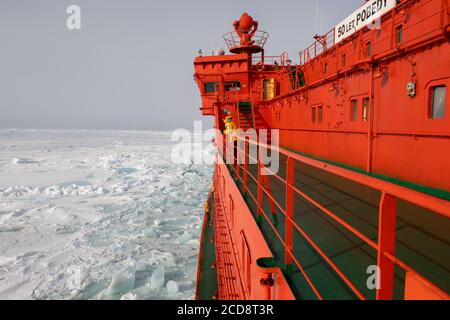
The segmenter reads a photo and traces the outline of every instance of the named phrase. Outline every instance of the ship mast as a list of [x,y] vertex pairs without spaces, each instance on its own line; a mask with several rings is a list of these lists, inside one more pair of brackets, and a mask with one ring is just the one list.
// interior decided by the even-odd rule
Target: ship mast
[[264,61],[264,46],[269,34],[263,31],[258,30],[259,23],[245,12],[242,15],[239,20],[233,22],[234,32],[225,33],[224,39],[231,53],[240,54],[246,54],[250,62],[253,54],[261,53],[262,57],[262,61]]

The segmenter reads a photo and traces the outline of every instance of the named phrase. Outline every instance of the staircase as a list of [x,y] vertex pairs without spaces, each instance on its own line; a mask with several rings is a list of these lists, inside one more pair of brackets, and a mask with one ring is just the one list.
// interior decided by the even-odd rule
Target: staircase
[[259,129],[267,129],[268,131],[267,143],[270,144],[271,142],[271,135],[269,122],[265,120],[267,120],[268,115],[264,114],[260,114],[259,111],[253,110],[252,104],[249,102],[242,102],[238,104],[239,116],[239,128],[245,131],[249,129],[255,129],[259,133]]
[[247,102],[240,102],[242,103],[238,103],[239,117],[239,128],[243,130],[247,130],[251,128],[255,128],[255,122],[253,116],[253,112],[251,103]]

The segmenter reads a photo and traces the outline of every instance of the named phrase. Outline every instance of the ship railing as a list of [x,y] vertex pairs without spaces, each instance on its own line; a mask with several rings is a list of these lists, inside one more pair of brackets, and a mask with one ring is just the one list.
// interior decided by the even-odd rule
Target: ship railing
[[[311,86],[320,83],[325,80],[330,80],[339,76],[343,70],[349,70],[361,63],[366,63],[369,61],[376,61],[389,55],[398,54],[400,49],[408,51],[411,47],[416,46],[421,43],[428,43],[450,31],[448,14],[450,6],[447,4],[442,4],[442,8],[432,10],[425,16],[416,23],[409,23],[404,25],[401,32],[394,28],[389,32],[385,32],[379,36],[373,38],[371,48],[372,53],[369,57],[367,42],[362,41],[361,30],[356,33],[352,37],[359,39],[354,50],[348,50],[340,52],[346,59],[345,66],[340,63],[335,64],[336,68],[332,73],[326,73],[325,68],[328,63],[322,63],[318,73],[314,73],[308,72],[308,83],[304,77],[302,83]],[[325,52],[336,49],[333,29],[324,36],[315,36],[318,40],[305,50],[298,52],[300,58],[295,79],[298,80],[298,74],[305,70],[305,64],[318,57]],[[281,86],[280,92],[276,99],[281,99],[292,91],[304,85],[291,81],[291,87]],[[411,32],[414,28],[418,29],[420,25],[420,30],[426,30],[426,32],[418,32],[413,36],[404,39],[398,44],[393,43],[392,39],[397,37],[400,33],[405,34]],[[429,0],[418,6],[409,8],[402,10],[411,16],[414,15],[417,11],[434,0]],[[277,79],[282,83],[293,73],[287,72]],[[440,17],[440,23],[430,30],[429,26],[437,17]],[[376,67],[382,73],[386,71],[383,63]],[[402,2],[402,6],[406,6],[407,2]]]
[[[441,7],[437,9],[433,9],[427,13],[429,14],[414,24],[409,23],[404,25],[402,32],[405,33],[408,29],[411,30],[419,25],[423,25],[423,29],[427,32],[420,33],[410,39],[399,44],[394,44],[397,46],[406,47],[408,43],[413,43],[420,38],[424,38],[424,42],[429,40],[433,32],[438,31],[446,32],[449,21],[448,15],[449,9],[448,3],[442,2]],[[336,43],[335,38],[335,29],[332,29],[323,36],[316,36],[316,41],[306,49],[298,51],[300,64],[302,66],[318,56],[334,47]],[[424,1],[421,4],[411,7],[408,1],[404,1],[400,4],[397,5],[398,14],[411,16],[415,14],[418,10],[422,10],[424,6],[428,5],[434,0],[430,0]],[[393,35],[387,32],[385,36],[377,36],[372,45],[374,49],[382,43],[387,45],[388,49],[377,52],[376,55],[380,55],[384,54],[388,51],[392,50],[391,40]],[[440,15],[440,25],[435,29],[429,31],[429,21],[432,19],[436,19]],[[366,48],[359,48],[348,55],[349,61],[356,59],[360,56],[360,51],[366,50]],[[360,36],[364,29],[357,31],[353,37]],[[397,33],[396,29],[392,29],[392,33]]]
[[[395,255],[396,237],[397,202],[401,200],[430,211],[447,219],[450,219],[450,201],[439,198],[360,173],[295,153],[280,147],[259,143],[253,139],[238,137],[238,141],[235,145],[234,164],[229,166],[233,172],[235,177],[243,187],[243,191],[256,206],[258,222],[264,218],[284,248],[284,259],[287,266],[295,264],[318,299],[323,300],[323,296],[301,262],[301,258],[297,257],[294,252],[293,232],[298,232],[301,236],[315,251],[359,299],[363,300],[367,299],[358,287],[326,253],[317,243],[309,233],[294,220],[294,195],[298,196],[320,211],[350,233],[355,236],[376,251],[379,284],[376,294],[376,300],[393,300],[395,266],[399,267],[419,281],[433,295],[441,299],[450,300],[450,295],[440,288]],[[381,192],[378,211],[378,235],[377,240],[373,240],[319,202],[315,200],[294,183],[296,174],[295,167],[296,163],[309,166],[344,179]],[[277,152],[286,158],[286,173],[284,178],[280,175],[271,171],[260,160],[263,149],[272,152]],[[270,186],[265,186],[265,179],[262,174],[263,170],[270,173],[273,178],[281,182],[285,189],[285,201],[284,205],[278,202],[273,195]],[[285,230],[284,235],[280,232],[271,217],[273,213],[267,213],[263,206],[263,196],[285,217]],[[223,160],[226,147],[224,136],[220,134],[217,138],[221,139],[223,149],[218,148]],[[251,144],[258,149],[257,158],[252,157],[249,152]],[[257,175],[252,174],[249,169],[249,162],[257,164]],[[256,197],[249,189],[249,181],[253,181],[257,187]],[[238,159],[244,159],[243,164],[238,163]]]
[[333,29],[329,31],[329,32],[322,36],[317,36],[314,38],[318,39],[311,45],[303,51],[298,51],[300,61],[300,65],[304,64],[315,58],[329,49],[334,46],[335,42],[335,30]]
[[253,55],[252,58],[252,65],[256,65],[257,66],[261,65],[282,66],[286,66],[288,65],[290,61],[289,56],[287,52],[283,52],[278,56],[266,56],[262,53],[257,55]]
[[[229,50],[236,48],[241,46],[240,42],[240,38],[238,34],[234,31],[226,33],[223,37],[223,38]],[[269,37],[269,33],[265,31],[258,30],[252,38],[253,42],[254,40],[253,46],[264,48],[265,45]]]

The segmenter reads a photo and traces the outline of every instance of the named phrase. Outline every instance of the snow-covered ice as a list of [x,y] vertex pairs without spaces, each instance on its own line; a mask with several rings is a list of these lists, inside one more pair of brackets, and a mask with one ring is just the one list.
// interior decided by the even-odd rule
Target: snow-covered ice
[[169,280],[167,283],[167,290],[169,294],[176,294],[178,291],[179,287],[177,282],[173,280]]
[[170,142],[170,133],[161,132],[106,131],[32,130],[0,130],[0,299],[190,299],[194,295],[197,258],[204,202],[211,184],[212,167],[207,165],[175,165],[169,159],[174,142]]
[[156,289],[161,288],[164,284],[165,270],[163,264],[153,271],[151,278],[151,283],[150,281],[151,287],[152,289]]

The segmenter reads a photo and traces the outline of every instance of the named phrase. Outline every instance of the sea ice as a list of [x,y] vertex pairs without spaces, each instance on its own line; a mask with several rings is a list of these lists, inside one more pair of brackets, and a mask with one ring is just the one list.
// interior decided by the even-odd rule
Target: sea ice
[[0,256],[0,267],[5,266],[10,263],[16,260],[12,257],[8,257]]
[[134,288],[135,280],[135,268],[131,266],[128,266],[121,270],[117,273],[114,275],[108,288],[109,293],[112,294],[116,294],[126,292]]
[[15,164],[27,164],[36,163],[36,161],[30,158],[13,158],[12,163]]
[[181,243],[185,243],[191,240],[192,239],[192,235],[189,233],[185,231],[178,239],[178,242]]
[[71,269],[73,270],[68,270],[69,274],[70,272],[71,274],[67,280],[66,284],[68,289],[77,290],[81,290],[83,285],[83,283],[87,277],[89,273],[89,269],[84,268],[86,267],[80,266],[82,267],[78,267]]
[[128,293],[123,295],[120,299],[121,300],[138,300],[138,298],[137,294],[133,293],[129,293],[131,292]]
[[143,233],[145,238],[153,239],[153,238],[157,237],[157,234],[153,228],[148,228],[146,229],[145,229]]
[[0,299],[191,299],[195,293],[195,279],[204,200],[209,192],[213,167],[205,165],[176,165],[169,159],[174,142],[170,141],[170,132],[39,130],[0,130]]
[[152,289],[156,289],[161,288],[164,284],[165,273],[164,272],[164,266],[160,266],[154,270],[151,277],[150,282],[151,280],[151,287]]
[[177,293],[179,289],[179,286],[177,282],[172,280],[169,280],[167,283],[166,287],[169,294],[173,295]]

